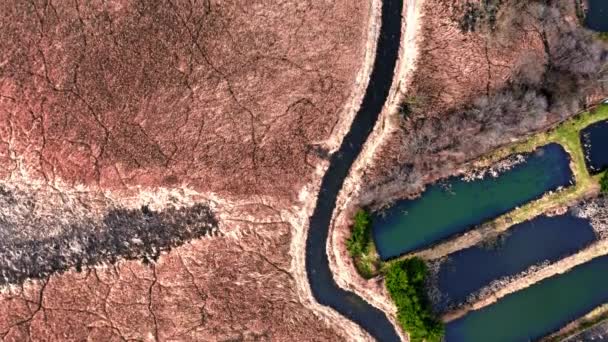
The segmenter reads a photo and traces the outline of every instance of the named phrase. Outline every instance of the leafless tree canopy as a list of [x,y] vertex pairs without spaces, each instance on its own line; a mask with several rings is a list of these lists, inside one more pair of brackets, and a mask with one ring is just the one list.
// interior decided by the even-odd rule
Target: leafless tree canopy
[[[464,10],[466,16],[474,9],[493,12],[481,15],[473,26],[466,28],[470,35],[483,35],[488,43],[502,46],[504,41],[515,35],[516,30],[524,30],[543,43],[540,51],[524,52],[523,57],[519,59],[504,87],[487,92],[473,99],[466,105],[435,115],[429,115],[426,111],[438,109],[418,104],[425,101],[425,94],[418,91],[413,100],[410,96],[401,107],[400,122],[404,133],[399,137],[400,143],[391,154],[394,159],[399,158],[390,169],[385,169],[383,179],[371,187],[384,187],[392,183],[411,188],[419,187],[426,175],[443,168],[449,169],[466,158],[471,158],[486,153],[491,149],[530,132],[541,130],[550,123],[566,118],[585,108],[590,95],[606,92],[608,46],[570,17],[564,15],[574,10],[564,1],[486,1]],[[489,23],[490,13],[493,20]]]
[[169,207],[161,211],[156,211],[144,206],[139,209],[113,208],[99,218],[77,214],[77,208],[64,216],[52,208],[39,208],[43,206],[48,207],[53,205],[29,193],[16,191],[0,185],[0,205],[5,209],[0,216],[0,285],[19,284],[30,278],[38,279],[47,277],[56,272],[63,272],[74,266],[79,270],[86,267],[116,261],[121,258],[126,259],[137,259],[149,262],[157,259],[161,253],[181,245],[187,241],[218,233],[218,220],[207,204],[199,204],[189,207],[179,208]]

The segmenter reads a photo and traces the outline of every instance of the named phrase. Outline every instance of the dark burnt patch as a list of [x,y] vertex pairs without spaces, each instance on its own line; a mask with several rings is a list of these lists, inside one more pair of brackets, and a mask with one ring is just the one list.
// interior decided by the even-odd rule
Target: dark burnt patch
[[[218,235],[218,221],[209,207],[203,204],[198,204],[187,208],[169,208],[162,211],[154,211],[145,205],[140,209],[117,209],[109,211],[99,223],[88,222],[71,224],[63,230],[62,234],[48,238],[13,242],[0,242],[0,284],[19,284],[28,279],[41,279],[58,272],[63,272],[73,267],[80,271],[83,267],[115,262],[121,259],[133,260],[137,259],[147,262],[155,262],[162,252],[181,245],[188,241],[210,235]],[[4,228],[0,221],[0,229]]]

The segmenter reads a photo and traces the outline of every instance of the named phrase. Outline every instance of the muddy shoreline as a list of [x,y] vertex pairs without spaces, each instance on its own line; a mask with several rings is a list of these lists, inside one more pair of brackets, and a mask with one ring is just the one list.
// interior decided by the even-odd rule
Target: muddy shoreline
[[408,0],[403,8],[402,38],[396,76],[393,81],[390,94],[382,112],[353,167],[340,192],[330,227],[330,231],[327,243],[327,250],[330,266],[334,279],[339,286],[359,294],[368,302],[384,311],[388,316],[402,340],[406,341],[407,337],[396,322],[396,309],[385,289],[382,279],[374,279],[367,281],[359,276],[345,247],[344,241],[348,238],[350,231],[349,225],[354,209],[353,204],[362,188],[361,181],[365,169],[373,160],[374,152],[391,133],[397,129],[395,116],[399,103],[403,98],[411,81],[411,76],[416,67],[417,53],[417,46],[420,38],[416,34],[420,26],[422,1]]

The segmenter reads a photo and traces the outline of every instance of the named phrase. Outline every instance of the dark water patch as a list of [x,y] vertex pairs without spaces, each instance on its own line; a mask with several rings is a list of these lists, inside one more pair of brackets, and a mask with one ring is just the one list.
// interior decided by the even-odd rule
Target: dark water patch
[[515,166],[496,177],[487,176],[480,180],[467,181],[462,177],[452,177],[430,186],[418,199],[400,201],[384,212],[374,214],[373,235],[380,256],[384,260],[431,245],[512,210],[518,206],[539,198],[547,192],[572,184],[573,176],[569,166],[570,157],[559,144],[550,144],[538,149],[534,152],[526,155],[526,161]]
[[546,279],[530,287],[507,296],[503,298],[494,304],[470,313],[463,317],[448,324],[446,330],[446,342],[485,342],[490,341],[495,342],[530,341],[535,340],[553,332],[602,304],[608,302],[608,256],[603,256],[576,267],[566,273]]
[[598,174],[604,170],[608,169],[608,121],[601,121],[587,127],[581,131],[580,136],[584,151],[586,164],[588,169],[591,174]]
[[608,32],[608,1],[604,0],[588,0],[588,8],[586,16],[586,26],[591,29],[596,31],[603,32]]
[[441,312],[451,305],[460,304],[466,301],[468,296],[488,285],[493,281],[503,277],[514,276],[526,270],[531,266],[545,261],[554,262],[564,257],[575,253],[596,240],[596,236],[590,222],[569,213],[553,217],[541,216],[513,227],[506,233],[494,240],[455,253],[448,256],[448,260],[441,264],[437,278],[437,286],[442,296],[436,308]]
[[342,289],[334,282],[327,255],[326,248],[330,221],[336,205],[337,196],[352,165],[370,134],[387,98],[393,78],[401,39],[401,16],[403,5],[402,0],[383,0],[380,33],[377,45],[377,52],[369,82],[361,107],[354,120],[338,151],[331,156],[329,168],[323,177],[315,209],[310,219],[310,225],[306,245],[306,269],[313,296],[320,304],[329,306],[359,325],[379,341],[400,341],[394,328],[382,311],[375,308],[353,293]]
[[177,209],[169,208],[162,211],[154,211],[145,206],[137,210],[128,210],[122,209],[109,211],[101,222],[78,222],[63,229],[61,234],[49,238],[20,241],[0,241],[0,284],[17,284],[29,279],[40,279],[75,267],[79,271],[86,266],[93,266],[103,263],[113,263],[120,259],[138,259],[148,263],[157,259],[161,253],[193,239],[216,233],[218,228],[218,221],[209,207],[201,203],[190,207]]

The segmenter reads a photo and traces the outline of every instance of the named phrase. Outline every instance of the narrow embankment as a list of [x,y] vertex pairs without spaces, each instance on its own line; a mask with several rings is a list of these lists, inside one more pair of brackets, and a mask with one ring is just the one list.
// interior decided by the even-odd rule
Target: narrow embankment
[[382,311],[372,306],[353,293],[342,289],[335,283],[330,269],[326,247],[330,223],[336,204],[337,196],[352,165],[359,154],[377,119],[384,106],[390,90],[398,57],[401,38],[401,16],[403,5],[403,0],[384,0],[382,10],[382,23],[377,48],[376,58],[362,105],[340,147],[331,157],[330,164],[323,178],[314,211],[311,217],[306,246],[306,270],[313,295],[320,304],[329,306],[361,326],[375,338],[381,341],[396,341],[400,339],[393,326]]
[[511,154],[524,153],[532,151],[538,147],[552,143],[561,144],[569,154],[571,159],[570,166],[575,178],[575,185],[557,192],[551,192],[536,201],[531,202],[497,218],[490,222],[455,238],[443,242],[424,250],[414,254],[425,259],[438,259],[463,249],[471,247],[480,243],[487,237],[506,231],[517,224],[527,221],[544,213],[549,213],[574,204],[583,199],[597,195],[599,188],[597,183],[598,177],[590,175],[585,164],[585,158],[579,135],[581,130],[599,121],[608,119],[608,106],[602,105],[592,111],[583,113],[560,124],[552,130],[535,135],[523,142],[505,147],[474,163],[472,168],[489,166]]

